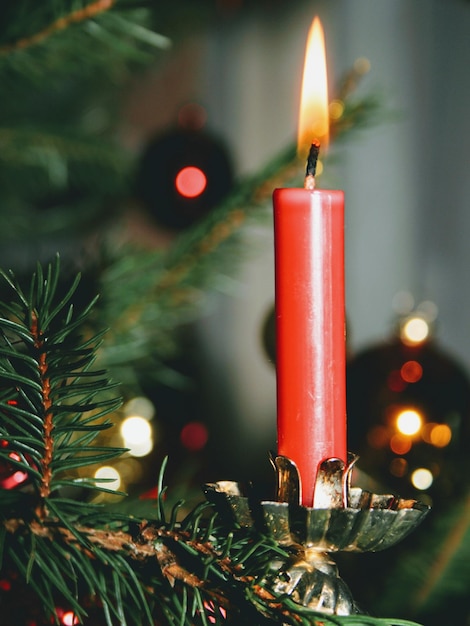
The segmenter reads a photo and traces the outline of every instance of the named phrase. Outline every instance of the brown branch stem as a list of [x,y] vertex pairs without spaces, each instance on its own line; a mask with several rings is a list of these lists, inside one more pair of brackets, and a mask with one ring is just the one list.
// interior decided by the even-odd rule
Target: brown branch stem
[[76,10],[67,15],[61,17],[57,19],[43,29],[28,37],[21,38],[14,42],[0,47],[0,54],[5,54],[30,47],[43,41],[56,32],[63,30],[70,26],[91,18],[102,12],[109,10],[114,4],[115,0],[97,0],[81,9]]
[[[268,589],[256,583],[254,575],[243,574],[243,567],[236,563],[226,556],[222,556],[208,543],[192,538],[189,532],[176,529],[172,530],[143,522],[136,535],[117,529],[100,529],[77,525],[74,532],[58,523],[53,519],[47,518],[41,521],[33,521],[28,527],[23,520],[15,518],[4,521],[4,526],[10,534],[30,532],[36,536],[48,539],[52,542],[60,541],[81,551],[91,559],[95,559],[93,545],[110,552],[120,552],[124,557],[137,562],[155,562],[163,577],[173,588],[179,582],[193,589],[197,588],[203,590],[218,606],[223,608],[228,612],[237,610],[237,602],[221,588],[214,587],[211,583],[188,569],[182,564],[176,549],[178,545],[185,544],[197,552],[205,560],[212,558],[227,578],[250,588],[256,603],[269,607],[270,611],[275,611],[282,617],[290,616],[289,612]],[[84,543],[78,540],[76,535],[80,535],[87,541]],[[301,623],[301,619],[294,615],[295,621]]]
[[[42,401],[44,414],[43,419],[44,447],[44,454],[41,461],[42,475],[42,479],[40,489],[40,496],[44,499],[50,495],[52,474],[51,464],[53,459],[53,427],[54,429],[53,418],[50,379],[48,375],[48,368],[47,355],[44,349],[44,341],[38,325],[38,320],[37,315],[33,310],[31,325],[31,331],[34,341],[34,347],[39,352],[38,361],[38,365],[42,390]],[[41,517],[45,516],[45,511],[38,511]]]

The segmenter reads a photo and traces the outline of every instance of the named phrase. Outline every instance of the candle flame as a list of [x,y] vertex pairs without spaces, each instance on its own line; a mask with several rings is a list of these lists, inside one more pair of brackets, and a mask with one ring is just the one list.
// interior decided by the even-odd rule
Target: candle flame
[[305,159],[313,140],[319,140],[323,148],[327,146],[329,131],[327,75],[324,36],[322,26],[319,18],[315,17],[310,28],[307,41],[302,85],[297,145],[298,155]]

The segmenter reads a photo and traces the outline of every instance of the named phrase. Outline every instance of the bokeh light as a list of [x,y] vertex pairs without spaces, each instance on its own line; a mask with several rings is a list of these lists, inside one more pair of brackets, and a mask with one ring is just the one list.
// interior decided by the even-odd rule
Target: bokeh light
[[121,424],[120,431],[126,446],[130,446],[134,444],[139,444],[151,438],[152,432],[149,422],[144,417],[133,415],[135,416],[130,416],[124,419]]
[[395,434],[390,440],[390,447],[393,452],[398,455],[403,455],[407,453],[411,450],[412,443],[409,437],[406,437],[401,434]]
[[135,457],[142,457],[148,455],[152,451],[153,447],[153,439],[149,439],[143,441],[126,446],[129,454]]
[[371,64],[370,60],[366,57],[360,57],[355,60],[355,61],[353,66],[355,71],[359,74],[363,75],[369,72],[371,68]]
[[207,179],[205,174],[199,167],[189,166],[180,170],[177,174],[175,180],[175,185],[178,192],[183,196],[189,198],[195,198],[203,193],[207,185]]
[[414,316],[407,319],[404,323],[401,328],[400,336],[403,342],[408,345],[415,345],[423,342],[428,338],[430,331],[429,325],[427,321],[421,317],[417,316]]
[[401,478],[407,474],[408,468],[408,462],[403,458],[400,457],[393,459],[390,465],[390,471],[392,475]]
[[450,427],[446,424],[434,424],[431,429],[428,435],[428,442],[437,447],[442,448],[447,446],[450,442],[452,438],[452,431]]
[[413,485],[416,489],[422,490],[426,490],[432,485],[433,481],[433,476],[430,470],[425,468],[420,468],[415,470],[414,470],[411,476],[411,481]]
[[[18,469],[15,472],[13,464],[11,467],[11,474],[9,470],[9,466],[6,466],[0,473],[0,487],[8,490],[13,489],[17,487],[23,483],[28,479],[28,475],[25,471]],[[21,463],[22,458],[17,452],[12,452],[8,455],[10,459]],[[5,446],[2,442],[2,448],[7,445],[5,441]]]
[[417,434],[421,428],[422,422],[422,418],[418,411],[411,409],[404,409],[398,414],[396,423],[398,428],[399,432],[405,435],[411,436]]
[[152,429],[148,421],[144,417],[133,415],[124,419],[120,426],[120,430],[124,446],[129,449],[129,454],[136,457],[141,457],[149,454],[153,447]]
[[123,412],[126,417],[131,416],[139,416],[147,420],[152,420],[155,414],[155,407],[153,403],[147,398],[143,396],[138,396],[128,401],[123,407]]
[[96,479],[103,480],[105,479],[111,482],[103,482],[99,485],[107,489],[114,490],[118,490],[121,484],[121,478],[119,473],[114,467],[108,466],[102,466],[96,470],[94,475]]
[[194,421],[185,425],[181,431],[180,438],[182,445],[189,450],[194,451],[201,450],[206,445],[208,438],[208,431],[206,426],[200,422]]
[[415,383],[419,381],[422,377],[423,373],[423,369],[419,362],[415,360],[409,360],[404,363],[400,369],[400,373],[403,380],[409,383]]
[[67,611],[62,615],[61,622],[63,626],[74,626],[79,624],[79,621],[77,617],[74,612],[70,611]]
[[340,100],[334,100],[330,102],[329,107],[329,115],[332,120],[336,120],[340,119],[344,112],[344,102]]

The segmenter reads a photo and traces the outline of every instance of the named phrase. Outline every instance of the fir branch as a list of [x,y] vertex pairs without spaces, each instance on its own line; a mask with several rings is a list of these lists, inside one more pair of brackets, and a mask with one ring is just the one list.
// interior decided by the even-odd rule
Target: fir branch
[[96,0],[80,9],[71,12],[67,15],[58,18],[38,32],[27,37],[21,38],[11,44],[0,46],[0,54],[7,54],[19,50],[27,48],[42,42],[52,35],[67,28],[72,24],[76,24],[89,19],[105,11],[108,11],[114,4],[116,0]]
[[44,339],[38,327],[38,318],[36,312],[31,311],[32,323],[31,332],[34,343],[34,348],[39,352],[38,367],[41,387],[43,411],[43,423],[44,455],[41,460],[42,478],[39,492],[42,499],[48,498],[51,492],[52,469],[51,465],[53,458],[53,451],[54,441],[52,433],[54,427],[53,418],[51,392],[51,383],[48,372],[49,368],[47,358],[47,353],[44,349]]
[[0,451],[0,456],[28,474],[30,485],[37,495],[36,515],[41,519],[47,517],[47,501],[62,483],[64,473],[74,468],[84,466],[116,456],[122,451],[114,448],[101,448],[90,445],[101,431],[112,425],[102,417],[118,406],[121,401],[110,394],[115,385],[105,377],[104,370],[91,370],[101,338],[101,333],[84,339],[80,333],[91,310],[92,304],[77,312],[71,302],[79,282],[78,277],[64,296],[58,294],[60,265],[58,257],[44,275],[40,264],[27,292],[23,291],[12,274],[0,273],[13,291],[13,303],[3,306],[4,317],[0,317],[0,331],[4,346],[0,353],[0,379],[4,386],[3,396],[9,399],[2,403],[5,413],[0,420],[0,434],[9,447]]
[[[148,600],[137,592],[145,583],[140,572],[147,571],[147,585],[151,583],[151,590],[164,604],[168,591],[172,589],[173,614],[180,619],[184,618],[189,596],[197,600],[199,616],[203,624],[206,611],[211,615],[213,611],[223,609],[231,620],[244,618],[255,608],[250,624],[263,623],[263,616],[276,623],[348,626],[417,626],[414,622],[370,617],[364,615],[334,616],[300,606],[287,597],[276,595],[260,582],[260,575],[247,574],[246,558],[239,558],[248,551],[254,562],[280,556],[282,552],[269,537],[253,536],[249,533],[238,531],[237,546],[231,556],[224,554],[210,542],[200,540],[205,527],[198,522],[199,516],[193,511],[189,527],[184,531],[180,524],[171,529],[161,522],[140,522],[138,530],[132,534],[121,527],[100,529],[94,526],[86,527],[77,524],[71,529],[59,525],[52,520],[33,521],[28,528],[16,519],[3,522],[7,533],[21,537],[29,530],[35,539],[36,553],[43,555],[36,561],[42,572],[48,561],[48,580],[56,589],[77,611],[77,615],[83,614],[71,592],[53,570],[55,562],[60,566],[65,556],[79,563],[91,558],[92,570],[87,568],[90,588],[97,586],[108,606],[117,601],[116,612],[123,618],[130,615],[120,594],[120,586],[111,592],[103,580],[97,585],[97,567],[104,576],[118,576],[122,581],[127,580],[135,606],[141,604],[147,614],[152,615]],[[45,548],[49,544],[63,554],[51,561]],[[53,595],[52,589],[41,589],[41,582],[36,580],[37,591],[45,597],[49,593]],[[153,564],[153,573],[145,567],[144,563]],[[179,594],[186,600],[180,604],[178,598]],[[199,568],[202,574],[195,573]]]

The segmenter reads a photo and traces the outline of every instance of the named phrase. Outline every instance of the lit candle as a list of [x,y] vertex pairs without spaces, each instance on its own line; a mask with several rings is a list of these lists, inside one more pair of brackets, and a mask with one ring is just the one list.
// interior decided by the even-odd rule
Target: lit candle
[[[276,189],[273,196],[274,208],[276,311],[277,412],[278,418],[278,454],[290,458],[298,468],[301,485],[301,503],[305,506],[313,506],[316,475],[319,464],[327,458],[338,458],[347,463],[346,424],[344,262],[344,197],[342,191],[314,190],[314,177],[319,145],[316,140],[326,144],[328,133],[327,87],[323,35],[320,23],[317,17],[310,28],[302,88],[301,117],[299,125],[299,154],[310,146],[305,189]],[[306,130],[305,116],[310,116],[310,129]],[[316,78],[324,85],[318,88]]]

